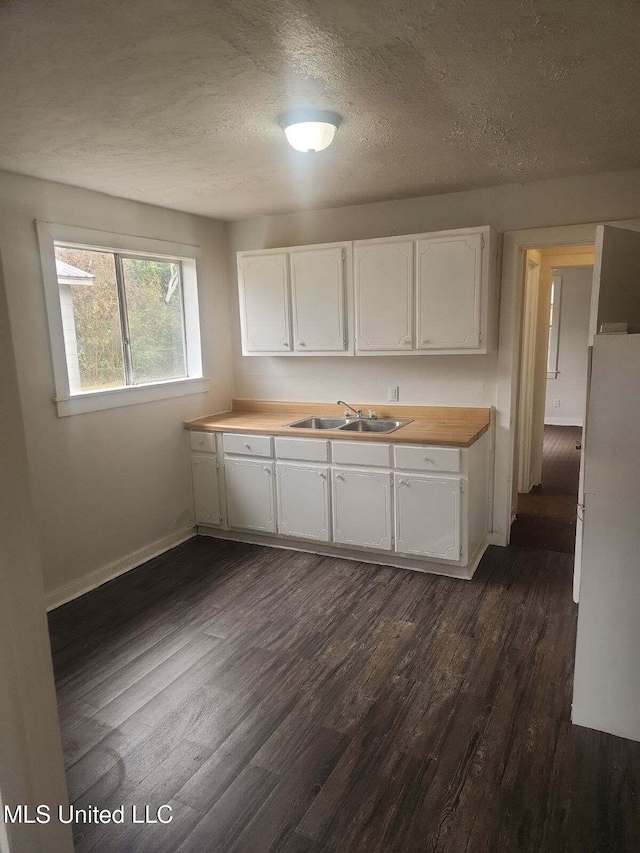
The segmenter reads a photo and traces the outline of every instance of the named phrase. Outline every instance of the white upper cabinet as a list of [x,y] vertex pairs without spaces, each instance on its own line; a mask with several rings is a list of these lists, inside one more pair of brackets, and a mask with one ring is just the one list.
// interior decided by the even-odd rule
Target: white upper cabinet
[[238,276],[243,355],[323,355],[353,355],[347,306],[351,296],[351,243],[336,243],[323,245],[238,253]]
[[417,243],[416,276],[417,280],[416,293],[417,338],[415,346],[419,349],[478,349],[480,345],[480,316],[483,238],[481,234],[471,234],[466,236],[419,239]]
[[357,242],[354,250],[356,307],[356,338],[358,351],[381,352],[404,350],[410,351],[413,347],[414,246],[412,241]]
[[421,355],[486,353],[497,348],[497,288],[499,249],[498,235],[489,225],[459,230],[318,245],[237,253],[243,355],[326,356]]
[[290,252],[290,265],[293,314],[293,343],[295,351],[304,352],[314,351],[319,352],[342,351],[347,347],[345,319],[345,249],[340,247]]
[[489,226],[354,242],[356,355],[448,354],[485,353],[495,348],[497,303],[496,285],[499,247],[496,233]]
[[286,352],[291,350],[290,307],[288,264],[288,257],[286,252],[238,257],[238,270],[243,348],[247,353],[258,353]]

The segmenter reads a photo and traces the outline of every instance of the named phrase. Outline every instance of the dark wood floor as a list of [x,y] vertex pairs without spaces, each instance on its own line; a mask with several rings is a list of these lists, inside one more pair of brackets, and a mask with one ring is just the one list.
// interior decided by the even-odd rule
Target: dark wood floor
[[542,485],[534,487],[530,493],[518,495],[517,516],[511,531],[511,542],[515,545],[573,554],[575,550],[577,500],[580,458],[580,452],[575,445],[581,440],[581,427],[545,425],[544,433]]
[[75,848],[79,851],[217,853],[465,853],[528,851],[551,853],[637,853],[640,849],[640,745],[570,725],[570,709],[576,611],[571,599],[571,558],[563,554],[510,547],[490,549],[471,583],[319,556],[197,538],[50,614],[69,791],[77,806],[172,805],[174,820],[169,826],[77,826]]

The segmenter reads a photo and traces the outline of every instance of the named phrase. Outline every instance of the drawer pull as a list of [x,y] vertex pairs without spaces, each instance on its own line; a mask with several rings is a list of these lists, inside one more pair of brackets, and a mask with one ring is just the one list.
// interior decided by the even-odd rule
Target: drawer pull
[[306,346],[306,343],[303,341],[299,341],[299,346],[304,347]]
[[326,479],[326,474],[323,472],[317,472],[317,476],[323,479]]
[[344,480],[344,476],[343,474],[339,474],[337,475],[336,476],[336,481],[342,481]]
[[251,449],[251,447],[249,443],[245,442],[244,445],[247,449]]
[[263,470],[269,475],[271,474],[271,470],[270,467],[266,466],[263,466]]
[[399,486],[402,487],[407,486],[409,485],[407,481],[403,479],[399,481]]
[[424,461],[429,462],[433,462],[433,461],[430,457],[426,456],[423,457]]

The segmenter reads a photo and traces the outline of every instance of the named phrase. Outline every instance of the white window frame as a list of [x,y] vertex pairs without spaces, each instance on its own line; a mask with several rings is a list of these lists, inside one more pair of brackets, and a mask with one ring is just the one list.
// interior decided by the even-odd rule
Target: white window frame
[[[210,389],[210,380],[203,377],[197,279],[197,260],[200,255],[199,247],[136,236],[117,234],[48,222],[36,221],[40,250],[55,388],[54,402],[60,417],[205,392]],[[177,259],[181,261],[187,362],[187,377],[75,394],[71,394],[67,363],[54,243],[60,243],[90,250],[127,253],[142,257]]]
[[560,336],[561,314],[562,290],[562,275],[554,272],[552,276],[553,300],[553,313],[549,329],[548,353],[547,366],[547,379],[554,379],[558,377],[559,341]]

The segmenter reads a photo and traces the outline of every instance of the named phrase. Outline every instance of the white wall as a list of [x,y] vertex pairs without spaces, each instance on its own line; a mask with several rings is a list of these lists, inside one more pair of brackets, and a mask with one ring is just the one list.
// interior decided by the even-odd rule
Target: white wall
[[[593,267],[588,267],[557,268],[562,277],[562,288],[558,356],[558,377],[546,380],[545,423],[582,426],[586,401],[586,378],[589,326],[590,303]],[[554,406],[554,399],[561,401],[559,407]]]
[[[65,805],[67,798],[44,602],[42,578],[37,542],[30,525],[32,515],[26,447],[5,291],[0,267],[0,806],[26,804],[33,814],[36,804]],[[4,825],[0,816],[0,850],[12,853],[35,853],[46,850],[52,853],[70,853],[73,849],[71,828],[55,821],[48,825]]]
[[[186,437],[181,427],[183,420],[227,408],[231,395],[226,224],[58,184],[0,172],[0,255],[5,279],[29,458],[34,505],[34,535],[41,535],[45,591],[56,600],[82,590],[105,567],[175,540],[192,526],[192,503]],[[34,223],[36,219],[201,246],[203,252],[198,264],[204,371],[211,380],[210,392],[58,419],[52,400],[54,389],[39,254]]]

